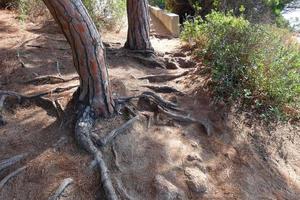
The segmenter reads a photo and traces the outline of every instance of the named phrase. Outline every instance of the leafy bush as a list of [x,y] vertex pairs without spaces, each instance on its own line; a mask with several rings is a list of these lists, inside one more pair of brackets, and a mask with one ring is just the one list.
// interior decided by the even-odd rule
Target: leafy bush
[[153,6],[157,6],[163,9],[165,8],[165,0],[149,0],[149,4]]
[[246,19],[252,22],[259,23],[275,23],[281,27],[287,27],[288,24],[286,20],[282,17],[281,12],[284,7],[287,3],[291,2],[291,0],[188,0],[184,1],[180,0],[165,0],[165,2],[167,9],[180,15],[180,16],[185,18],[185,15],[191,15],[195,16],[199,15],[203,18],[214,10],[226,13],[231,12],[236,16],[244,15]]
[[258,110],[263,112],[265,116],[275,112],[279,116],[284,113],[287,115],[299,117],[300,101],[300,53],[299,44],[297,44],[291,39],[289,31],[271,26],[263,25],[253,25],[242,17],[235,17],[231,14],[225,14],[213,12],[207,16],[207,22],[197,18],[192,21],[185,22],[182,37],[183,40],[195,43],[198,49],[195,53],[199,56],[205,58],[212,70],[211,74],[213,90],[216,98],[221,98],[231,102],[239,100],[245,105],[250,105]]
[[47,9],[43,2],[40,0],[17,0],[18,4],[19,19],[22,21],[26,20],[27,19],[31,21],[37,21],[39,17],[42,18],[46,18],[46,19],[50,18],[50,14]]
[[[113,28],[120,25],[124,24],[123,19],[125,14],[126,2],[125,0],[82,0],[83,4],[84,4],[93,20],[98,27],[105,28]],[[38,17],[42,16],[51,17],[47,9],[44,4],[41,0],[4,0],[9,3],[14,5],[14,7],[18,9],[19,17],[22,21],[28,19],[35,22]]]
[[126,6],[126,0],[83,0],[83,2],[88,11],[97,27],[106,28],[110,29],[119,26],[123,25],[123,19],[125,14]]

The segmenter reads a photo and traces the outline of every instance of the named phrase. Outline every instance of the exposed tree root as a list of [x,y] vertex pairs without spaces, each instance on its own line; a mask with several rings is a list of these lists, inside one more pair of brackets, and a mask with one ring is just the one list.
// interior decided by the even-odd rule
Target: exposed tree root
[[63,88],[57,88],[53,90],[42,93],[41,93],[34,95],[28,96],[17,93],[12,91],[8,91],[0,90],[0,95],[1,97],[4,96],[8,97],[9,96],[15,97],[19,99],[19,101],[27,100],[31,100],[40,98],[51,94],[58,94],[75,88],[79,86],[77,85],[73,85],[75,86],[71,86]]
[[73,183],[73,179],[71,178],[66,178],[68,179],[64,179],[58,188],[55,192],[53,196],[52,196],[47,200],[55,200],[59,199],[59,198],[68,186]]
[[24,170],[26,169],[26,166],[25,166],[23,167],[22,167],[13,172],[4,178],[0,183],[0,192],[9,180],[16,176]]
[[117,187],[120,193],[122,193],[125,197],[126,200],[134,200],[134,198],[129,195],[126,190],[123,186],[120,180],[118,179],[116,180],[117,186]]
[[[157,113],[161,113],[172,119],[176,121],[188,123],[193,123],[201,125],[204,127],[206,132],[208,136],[211,136],[214,130],[214,128],[212,122],[208,119],[207,118],[203,119],[196,119],[191,117],[187,115],[182,114],[182,110],[178,108],[178,106],[172,102],[168,102],[158,95],[152,92],[145,92],[140,95],[131,97],[122,98],[118,99],[118,103],[124,103],[129,101],[133,99],[140,99],[144,98],[148,100],[148,102],[144,102],[145,104],[148,103],[154,103],[154,105],[150,105],[147,107],[150,107],[154,113],[154,121],[157,114]],[[175,111],[179,113],[172,112]]]
[[118,161],[118,155],[116,149],[115,151],[114,141],[111,146],[113,155],[115,160],[115,164],[116,168],[120,171],[122,171]]
[[156,104],[161,106],[165,108],[167,108],[173,110],[178,110],[178,106],[175,104],[169,101],[164,100],[163,98],[156,94],[152,92],[148,91],[147,91],[145,92],[144,92],[140,95],[136,96],[121,98],[117,99],[117,102],[120,103],[125,103],[133,99],[139,99],[143,97],[144,97],[151,100],[156,103]]
[[63,83],[75,80],[78,80],[79,78],[80,77],[75,77],[67,79],[57,76],[54,76],[48,75],[50,76],[45,76],[37,77],[33,79],[23,82],[25,84],[44,85],[42,84],[54,84]]
[[21,65],[22,68],[28,68],[21,58],[19,53],[18,51],[17,56],[18,60]]
[[213,132],[213,126],[210,120],[208,119],[196,119],[186,115],[177,114],[166,110],[160,106],[158,105],[160,112],[173,119],[176,121],[178,121],[188,123],[194,123],[202,125],[205,129],[208,136],[211,136]]
[[188,74],[189,72],[190,71],[185,71],[179,74],[166,74],[150,75],[138,78],[140,80],[144,80],[146,79],[150,81],[151,82],[164,82],[173,80],[177,78],[179,78]]
[[16,156],[14,156],[8,159],[4,160],[0,162],[0,172],[5,169],[9,167],[22,160],[22,159],[28,155],[26,152],[25,154],[21,154]]
[[105,146],[114,140],[119,134],[124,133],[127,129],[131,127],[133,123],[137,121],[139,118],[139,116],[136,116],[125,123],[120,127],[116,129],[115,129],[102,138],[99,138],[99,136],[96,138],[92,138],[96,140],[96,144],[100,147],[104,147]]
[[78,87],[77,85],[75,86],[71,86],[63,88],[57,88],[53,90],[47,92],[41,93],[34,95],[29,96],[20,94],[12,91],[6,91],[0,90],[0,111],[3,109],[6,98],[11,97],[17,99],[17,103],[20,104],[23,102],[28,102],[33,103],[38,106],[41,107],[46,110],[51,112],[51,111],[55,110],[57,117],[60,118],[63,114],[63,112],[61,106],[58,101],[53,101],[44,97],[48,95],[58,94],[72,89]]
[[184,95],[184,93],[172,87],[168,86],[163,86],[147,85],[142,85],[142,87],[145,87],[150,89],[154,91],[154,92],[161,93],[176,93],[180,95]]
[[157,68],[161,68],[166,69],[166,66],[163,59],[156,55],[155,54],[153,50],[130,50],[123,48],[107,48],[108,55],[109,54],[115,54],[115,56],[120,57],[128,57],[133,58],[140,63],[146,66],[146,67]]
[[68,48],[60,48],[54,47],[56,48],[42,46],[40,45],[26,45],[26,46],[34,48],[44,49],[48,49],[53,50],[53,49],[60,50],[70,50],[70,48],[66,47]]
[[161,68],[166,69],[166,66],[164,62],[158,57],[154,55],[152,55],[149,57],[137,54],[132,54],[128,55],[128,56],[133,58],[142,64],[146,66],[150,66],[152,68]]
[[76,124],[75,131],[75,136],[80,145],[87,151],[93,155],[101,174],[101,182],[107,199],[110,200],[116,200],[118,199],[114,189],[109,175],[109,171],[106,165],[101,152],[97,149],[92,140],[90,134],[95,122],[95,117],[94,119],[93,113],[90,107],[86,107],[82,114],[80,116]]

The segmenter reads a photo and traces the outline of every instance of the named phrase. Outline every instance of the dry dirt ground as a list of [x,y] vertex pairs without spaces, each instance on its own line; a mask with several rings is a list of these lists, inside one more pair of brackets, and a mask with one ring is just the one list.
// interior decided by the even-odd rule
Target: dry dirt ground
[[[268,130],[256,120],[249,121],[251,113],[238,113],[226,111],[222,106],[213,106],[208,95],[208,91],[202,87],[205,78],[198,72],[205,67],[199,61],[186,76],[170,81],[156,84],[171,86],[184,93],[184,95],[169,94],[160,94],[165,98],[175,102],[192,117],[197,118],[208,119],[216,126],[212,136],[207,136],[203,128],[196,125],[181,124],[160,116],[158,123],[152,123],[149,127],[145,121],[137,121],[130,130],[120,136],[110,145],[103,150],[111,175],[114,186],[120,199],[144,200],[199,199],[283,199],[296,200],[300,198],[300,147],[299,126],[288,124],[279,124]],[[71,119],[62,123],[52,111],[33,104],[10,107],[0,113],[7,123],[0,127],[0,162],[18,154],[25,154],[24,159],[7,169],[0,171],[0,181],[10,173],[24,166],[27,167],[0,189],[0,200],[41,200],[50,198],[65,178],[70,178],[74,180],[59,199],[64,200],[75,200],[104,199],[98,173],[91,164],[92,158],[78,147],[74,139]],[[34,94],[60,87],[65,87],[78,84],[76,80],[58,84],[29,84],[25,82],[35,77],[47,75],[60,75],[64,78],[71,78],[76,76],[71,57],[70,48],[54,24],[50,22],[41,25],[29,23],[20,23],[13,12],[0,10],[0,90],[10,90],[25,94]],[[147,89],[142,86],[150,83],[146,80],[139,80],[138,77],[151,74],[178,73],[185,69],[165,70],[143,65],[132,58],[108,55],[109,72],[115,96],[126,96],[138,94]],[[166,57],[170,56],[176,59],[189,59],[188,52],[181,52],[181,42],[177,39],[167,39],[152,37],[154,49]],[[107,120],[99,120],[95,129],[96,134],[104,134],[121,125],[126,120],[121,117],[114,117]],[[103,37],[104,41],[121,46],[126,38],[126,30],[118,33],[106,33]],[[65,107],[75,89],[58,95],[48,95],[49,100],[58,100]]]

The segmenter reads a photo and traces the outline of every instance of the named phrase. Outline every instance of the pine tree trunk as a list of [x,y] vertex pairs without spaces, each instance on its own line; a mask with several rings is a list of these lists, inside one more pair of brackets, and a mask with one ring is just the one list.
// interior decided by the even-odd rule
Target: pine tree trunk
[[43,0],[47,7],[50,11],[54,18],[61,28],[71,47],[72,51],[74,64],[80,78],[79,101],[84,104],[91,107],[97,116],[107,116],[113,113],[114,109],[114,103],[111,94],[105,56],[105,50],[98,32],[95,26],[81,0]]
[[146,0],[127,0],[127,6],[128,24],[128,28],[127,41],[125,44],[125,48],[132,50],[138,50],[148,52],[152,52],[154,51],[150,41],[150,27],[149,16],[148,1]]

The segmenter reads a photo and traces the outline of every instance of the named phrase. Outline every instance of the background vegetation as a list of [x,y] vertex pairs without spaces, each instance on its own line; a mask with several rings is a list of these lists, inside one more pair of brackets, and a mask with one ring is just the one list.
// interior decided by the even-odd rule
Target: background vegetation
[[[84,4],[88,10],[91,16],[98,27],[107,29],[118,28],[123,24],[125,18],[126,20],[126,0],[82,0]],[[22,21],[26,19],[28,20],[32,20],[36,21],[38,17],[49,18],[50,16],[47,9],[42,1],[43,0],[0,0],[0,7],[11,8],[18,10],[20,20]]]
[[215,98],[224,100],[229,103],[240,102],[241,104],[259,111],[262,117],[275,117],[280,118],[287,117],[299,117],[300,101],[300,57],[299,44],[293,40],[289,31],[270,25],[263,25],[253,24],[242,17],[235,17],[232,13],[226,14],[219,12],[213,12],[207,16],[205,21],[198,17],[184,23],[184,29],[182,33],[182,39],[190,43],[195,45],[197,49],[194,53],[205,60],[211,69],[212,88]]

